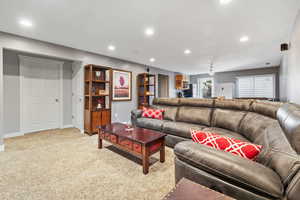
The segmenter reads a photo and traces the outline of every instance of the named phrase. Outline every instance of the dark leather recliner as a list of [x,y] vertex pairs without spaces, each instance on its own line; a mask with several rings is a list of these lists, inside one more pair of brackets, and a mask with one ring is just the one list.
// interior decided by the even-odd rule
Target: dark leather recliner
[[[175,172],[176,182],[184,177],[238,199],[275,199],[296,200],[300,199],[300,159],[298,154],[300,153],[300,107],[296,105],[292,104],[270,103],[253,101],[193,99],[155,99],[153,102],[153,107],[161,108],[165,110],[164,120],[159,120],[142,118],[139,110],[132,111],[132,123],[137,126],[151,129],[161,131],[168,134],[166,138],[166,144],[174,148],[175,156]],[[232,154],[214,149],[191,141],[190,130],[191,127],[203,130],[216,132],[219,134],[262,145],[264,150],[258,155],[257,162],[251,161]]]

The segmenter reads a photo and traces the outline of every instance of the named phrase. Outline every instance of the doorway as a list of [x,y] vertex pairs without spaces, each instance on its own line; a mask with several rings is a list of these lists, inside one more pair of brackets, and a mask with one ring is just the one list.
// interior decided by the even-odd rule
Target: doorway
[[158,97],[169,97],[169,77],[168,75],[158,74]]
[[214,79],[212,78],[201,78],[199,79],[198,80],[198,89],[199,97],[202,98],[210,98],[214,97]]
[[25,133],[51,129],[62,128],[62,92],[63,88],[62,87],[62,72],[63,62],[47,59],[19,55],[20,67],[20,132]]

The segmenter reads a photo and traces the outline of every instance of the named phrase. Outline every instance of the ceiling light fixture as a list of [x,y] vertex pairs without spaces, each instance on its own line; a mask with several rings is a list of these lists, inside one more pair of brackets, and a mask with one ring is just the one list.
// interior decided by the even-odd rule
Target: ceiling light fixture
[[113,45],[109,45],[108,48],[108,50],[113,51],[117,48]]
[[231,3],[232,0],[220,0],[220,4],[225,5]]
[[220,0],[220,4],[225,5],[231,3],[232,0]]
[[154,29],[149,27],[150,28],[146,28],[145,31],[145,35],[148,36],[153,36],[155,32]]
[[25,27],[32,27],[33,25],[33,24],[30,20],[26,19],[21,19],[19,22],[19,24]]
[[155,58],[150,58],[149,61],[153,63],[154,61],[155,63]]
[[248,36],[244,36],[240,38],[240,42],[245,42],[249,41],[249,37]]
[[186,49],[184,52],[184,54],[189,55],[187,54],[191,54],[191,50],[190,49]]
[[209,70],[209,74],[210,76],[214,76],[215,73],[213,67],[213,62],[212,60],[210,66]]

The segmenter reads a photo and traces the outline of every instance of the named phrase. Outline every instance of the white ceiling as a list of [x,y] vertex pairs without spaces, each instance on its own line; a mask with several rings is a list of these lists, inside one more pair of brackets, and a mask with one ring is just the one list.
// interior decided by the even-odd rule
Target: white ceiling
[[[208,72],[210,60],[214,57],[215,71],[225,71],[263,67],[267,61],[276,66],[280,63],[280,43],[287,42],[296,16],[300,6],[300,0],[233,0],[229,5],[220,5],[219,0],[103,0],[0,0],[0,31],[7,32],[53,43],[132,61],[139,63],[150,65],[169,70],[192,74]],[[21,27],[17,22],[22,18],[31,19],[34,25],[30,28]],[[150,38],[144,35],[145,27],[154,27],[155,35]],[[249,36],[250,40],[246,43],[240,43],[239,38],[245,35]],[[116,49],[113,53],[106,49],[109,44],[115,45]],[[182,53],[187,47],[193,53],[187,56]],[[153,63],[148,62],[151,57],[157,60]]]

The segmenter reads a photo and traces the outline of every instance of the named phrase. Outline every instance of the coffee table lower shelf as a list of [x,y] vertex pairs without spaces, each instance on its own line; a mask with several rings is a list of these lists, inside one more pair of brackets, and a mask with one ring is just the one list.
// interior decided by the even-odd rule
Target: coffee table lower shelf
[[109,142],[113,145],[121,150],[131,154],[141,159],[142,159],[143,171],[144,174],[148,174],[149,170],[149,160],[150,156],[158,152],[160,152],[160,162],[164,163],[165,159],[165,141],[164,137],[149,143],[143,143],[131,140],[128,138],[122,137],[118,135],[111,133],[104,132],[103,130],[99,129],[98,132],[98,149],[102,149],[103,145],[102,144],[102,140],[108,141]]

